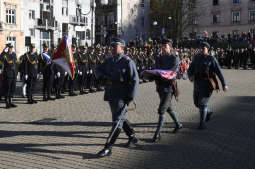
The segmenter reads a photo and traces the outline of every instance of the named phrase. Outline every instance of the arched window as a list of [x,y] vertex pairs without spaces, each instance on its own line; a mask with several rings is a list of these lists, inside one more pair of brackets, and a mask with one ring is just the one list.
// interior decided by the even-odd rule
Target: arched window
[[90,30],[88,28],[86,31],[86,39],[90,40],[91,36]]

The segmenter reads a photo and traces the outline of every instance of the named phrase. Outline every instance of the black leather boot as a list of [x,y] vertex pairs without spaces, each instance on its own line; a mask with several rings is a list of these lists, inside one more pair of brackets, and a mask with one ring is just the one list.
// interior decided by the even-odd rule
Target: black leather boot
[[16,108],[18,106],[12,103],[12,98],[9,98],[9,106],[13,108]]
[[160,133],[158,132],[156,133],[155,133],[153,138],[152,141],[154,143],[156,143],[160,141],[161,139]]
[[9,109],[10,107],[9,101],[7,97],[5,97],[6,109]]
[[129,138],[128,142],[123,146],[126,147],[128,148],[131,147],[136,144],[136,143],[140,140],[136,137],[135,132],[128,120],[125,120],[123,123],[123,129],[126,134]]
[[152,142],[155,143],[159,142],[161,138],[160,133],[163,127],[165,118],[165,117],[164,113],[163,115],[159,115],[158,126],[157,124],[157,129],[152,139]]
[[121,129],[120,128],[116,128],[115,132],[114,129],[110,134],[109,138],[107,139],[107,143],[105,145],[104,149],[103,149],[99,152],[97,154],[98,158],[101,158],[106,156],[110,156],[112,152],[112,147],[115,142],[117,139],[121,131]]

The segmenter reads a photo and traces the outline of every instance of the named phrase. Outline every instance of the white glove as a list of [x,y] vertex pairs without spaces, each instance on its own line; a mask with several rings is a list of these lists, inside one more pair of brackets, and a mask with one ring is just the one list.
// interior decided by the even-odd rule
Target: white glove
[[8,48],[7,46],[4,50],[5,54],[6,53],[8,52]]
[[60,72],[57,72],[57,77],[60,78]]
[[29,79],[28,78],[28,75],[25,75],[25,80]]
[[78,71],[78,75],[80,73],[79,69]]
[[92,72],[94,71],[90,70],[90,74],[94,73]]
[[67,72],[65,72],[65,76],[67,76]]
[[57,79],[57,75],[55,75],[55,79]]
[[79,72],[79,75],[82,76],[82,72]]
[[38,72],[37,77],[38,80],[40,78],[40,74]]
[[89,71],[87,71],[87,74],[89,74]]

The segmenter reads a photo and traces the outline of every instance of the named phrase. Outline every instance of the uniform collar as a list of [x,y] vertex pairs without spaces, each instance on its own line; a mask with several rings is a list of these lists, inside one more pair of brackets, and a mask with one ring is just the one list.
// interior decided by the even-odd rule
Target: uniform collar
[[113,58],[115,62],[117,62],[124,56],[124,52],[118,55],[119,56],[114,56]]

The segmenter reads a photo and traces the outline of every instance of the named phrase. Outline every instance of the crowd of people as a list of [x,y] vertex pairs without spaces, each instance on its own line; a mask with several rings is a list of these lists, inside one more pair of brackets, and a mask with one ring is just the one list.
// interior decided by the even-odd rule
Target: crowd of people
[[[104,60],[112,55],[112,46],[103,46],[97,45],[96,47],[78,46],[72,45],[72,50],[75,62],[75,79],[70,78],[64,70],[59,66],[47,60],[44,56],[45,54],[52,57],[57,48],[53,45],[50,50],[48,44],[43,44],[43,49],[42,53],[37,53],[34,44],[29,45],[31,50],[18,58],[13,50],[12,44],[8,44],[0,56],[0,69],[6,70],[7,74],[1,73],[0,84],[1,89],[0,96],[6,96],[5,98],[6,108],[17,107],[12,103],[12,98],[15,92],[17,74],[19,76],[22,82],[22,96],[28,98],[28,104],[33,104],[38,102],[33,98],[33,93],[39,91],[35,91],[36,84],[39,77],[43,77],[42,94],[43,92],[43,101],[59,99],[64,98],[63,93],[68,92],[69,96],[75,96],[78,94],[74,90],[78,90],[80,94],[85,94],[90,92],[103,91],[105,82],[95,78],[95,71],[96,67],[102,64]],[[140,82],[148,82],[148,80],[142,77],[142,71],[147,70],[154,69],[156,60],[161,53],[161,44],[156,40],[152,40],[149,44],[139,40],[133,40],[135,41],[130,41],[125,49],[125,54],[131,58],[136,63],[136,67],[140,78]],[[217,48],[211,47],[210,52],[218,61],[222,68],[246,69],[250,68],[255,69],[255,47],[250,46],[249,48],[232,48],[231,45],[226,48]],[[178,78],[187,79],[187,70],[195,55],[200,52],[200,48],[193,48],[191,44],[194,43],[194,40],[182,40],[180,43],[179,48],[175,48],[175,54],[180,58],[180,62],[178,74]],[[202,41],[212,42],[222,40],[222,38],[206,38]],[[240,41],[251,40],[246,36],[242,36],[240,37],[236,37],[230,41],[237,39]],[[8,79],[9,90],[3,90],[4,86],[3,79]],[[199,43],[196,39],[195,44]]]

